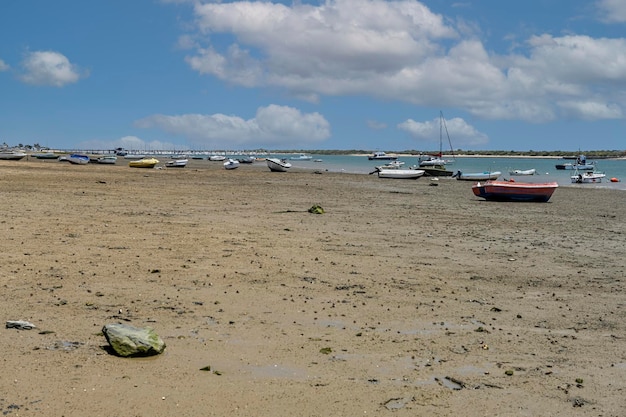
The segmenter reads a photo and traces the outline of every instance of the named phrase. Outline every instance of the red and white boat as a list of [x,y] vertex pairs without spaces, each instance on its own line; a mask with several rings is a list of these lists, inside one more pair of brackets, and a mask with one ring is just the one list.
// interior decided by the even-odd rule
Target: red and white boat
[[537,183],[527,183],[511,181],[486,181],[483,183],[476,183],[472,188],[475,195],[491,201],[513,201],[536,202],[546,202],[550,199],[555,189],[559,187],[557,182]]

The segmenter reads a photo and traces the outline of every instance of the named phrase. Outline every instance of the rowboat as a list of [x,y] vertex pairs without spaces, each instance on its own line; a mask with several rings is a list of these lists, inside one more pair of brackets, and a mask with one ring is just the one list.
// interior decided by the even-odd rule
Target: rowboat
[[476,173],[465,173],[458,171],[451,177],[456,177],[457,180],[479,181],[496,180],[502,173],[498,171],[488,171]]
[[71,154],[67,157],[67,161],[73,164],[77,164],[82,165],[89,163],[90,159],[89,156],[81,154]]
[[176,160],[167,161],[166,163],[166,167],[180,168],[184,168],[187,164],[188,163],[188,159],[174,159]]
[[517,169],[515,170],[509,171],[509,174],[513,176],[520,176],[531,175],[535,175],[536,171],[536,169],[521,170]]
[[425,170],[419,169],[406,169],[390,168],[392,169],[385,168],[377,169],[378,178],[404,179],[416,179],[424,175]]
[[292,165],[284,159],[272,158],[267,158],[266,162],[269,169],[273,172],[286,172]]
[[496,201],[544,202],[548,202],[555,189],[559,187],[557,182],[539,183],[526,183],[511,181],[487,181],[483,183],[477,183],[471,187],[474,194],[487,200]]
[[154,168],[157,163],[159,163],[158,159],[152,158],[144,158],[137,160],[133,160],[129,162],[129,167],[138,168]]
[[100,157],[97,159],[97,163],[102,164],[116,164],[117,160],[117,156],[113,155],[107,155],[105,156]]
[[230,158],[225,162],[223,163],[224,167],[224,169],[229,170],[235,169],[239,167],[240,166],[240,162],[237,160]]

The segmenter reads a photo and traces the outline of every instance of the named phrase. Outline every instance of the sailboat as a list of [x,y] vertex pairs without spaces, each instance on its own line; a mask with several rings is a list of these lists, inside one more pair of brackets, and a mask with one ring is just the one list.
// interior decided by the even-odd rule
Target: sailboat
[[419,168],[425,171],[425,176],[452,176],[453,172],[446,169],[445,165],[448,161],[444,160],[442,151],[443,137],[443,131],[445,130],[452,153],[453,153],[451,142],[445,121],[442,110],[440,113],[440,149],[438,155],[430,157],[419,161]]

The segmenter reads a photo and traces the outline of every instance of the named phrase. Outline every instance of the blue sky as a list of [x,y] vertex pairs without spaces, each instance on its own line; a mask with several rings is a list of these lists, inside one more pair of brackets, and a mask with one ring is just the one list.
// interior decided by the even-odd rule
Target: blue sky
[[110,149],[118,147],[141,150],[182,149],[296,149],[431,150],[439,148],[439,112],[443,112],[453,148],[471,150],[609,150],[626,148],[626,0],[424,1],[339,0],[279,2],[261,1],[221,2],[180,0],[3,0],[0,5],[0,143],[40,145],[59,149]]

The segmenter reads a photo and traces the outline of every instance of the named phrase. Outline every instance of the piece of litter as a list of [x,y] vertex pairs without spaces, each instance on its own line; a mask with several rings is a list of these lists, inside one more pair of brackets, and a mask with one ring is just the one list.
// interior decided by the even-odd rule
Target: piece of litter
[[30,330],[36,328],[36,326],[28,321],[23,321],[19,320],[17,321],[7,321],[6,324],[6,328],[14,328],[22,330]]

